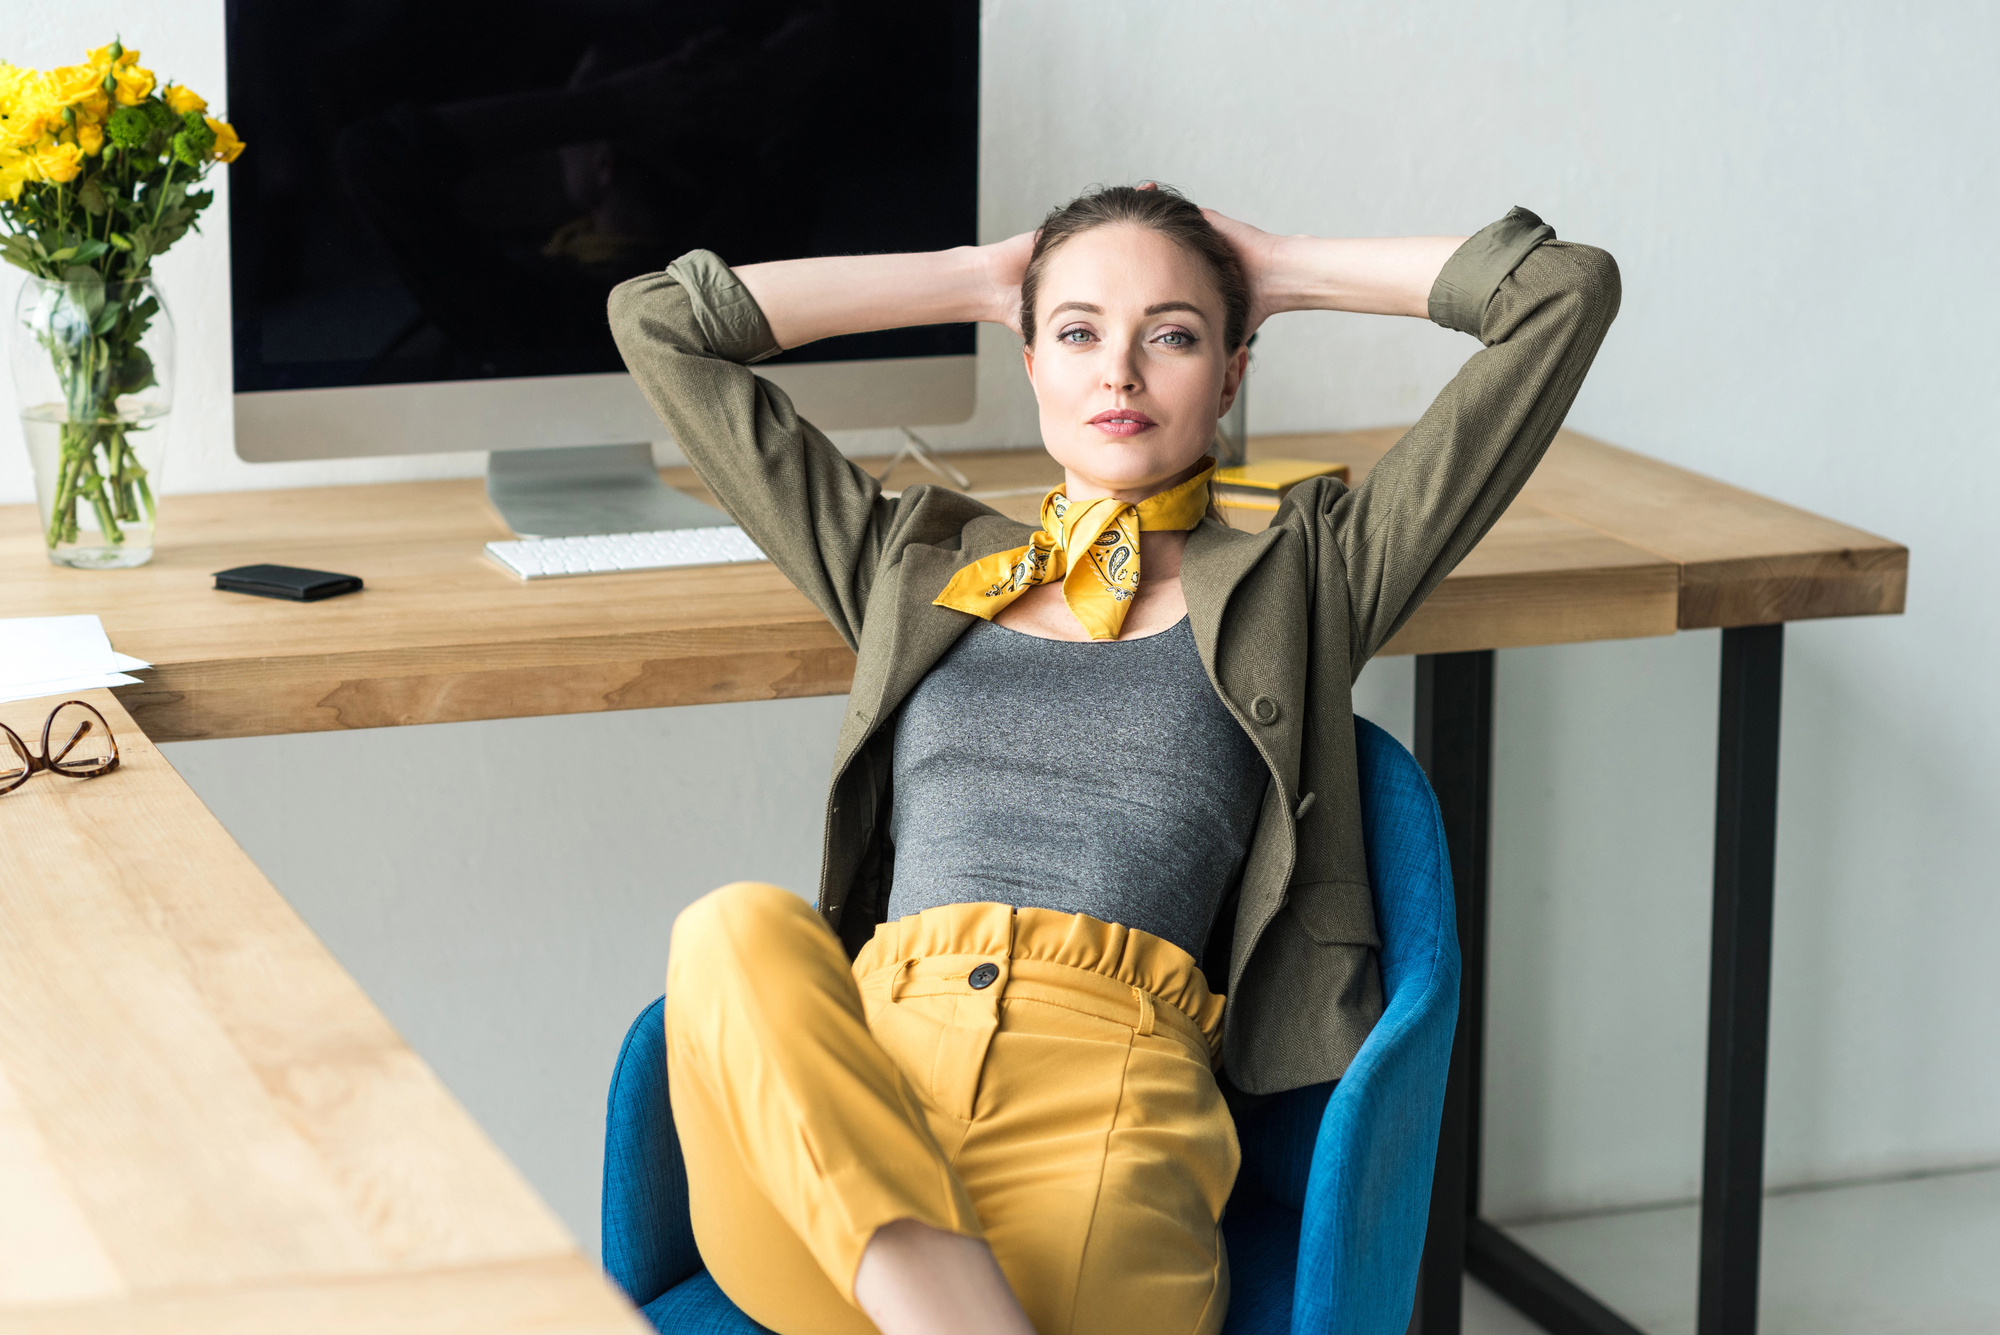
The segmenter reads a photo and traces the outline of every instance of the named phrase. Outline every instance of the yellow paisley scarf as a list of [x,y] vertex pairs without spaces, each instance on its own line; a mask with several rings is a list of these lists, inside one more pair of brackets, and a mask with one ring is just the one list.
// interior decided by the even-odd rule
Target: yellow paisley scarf
[[1060,579],[1067,607],[1094,640],[1116,640],[1140,579],[1140,533],[1145,530],[1188,530],[1196,527],[1208,509],[1212,461],[1191,479],[1135,505],[1108,497],[1073,504],[1059,487],[1046,495],[1040,510],[1042,529],[1033,534],[1028,545],[990,555],[959,570],[934,603],[990,620],[1030,588]]

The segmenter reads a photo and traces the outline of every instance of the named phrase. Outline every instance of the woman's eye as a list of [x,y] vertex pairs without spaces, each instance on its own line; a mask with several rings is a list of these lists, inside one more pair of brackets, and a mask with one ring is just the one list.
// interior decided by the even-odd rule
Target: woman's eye
[[1165,331],[1158,339],[1169,347],[1180,348],[1192,347],[1196,341],[1192,335],[1183,331]]
[[1090,335],[1089,330],[1079,327],[1074,327],[1063,331],[1058,336],[1058,341],[1075,344],[1079,344],[1089,339]]

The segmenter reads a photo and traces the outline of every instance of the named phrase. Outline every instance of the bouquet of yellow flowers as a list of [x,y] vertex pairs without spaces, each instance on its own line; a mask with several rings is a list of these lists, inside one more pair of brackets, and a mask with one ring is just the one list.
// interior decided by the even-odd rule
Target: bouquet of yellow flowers
[[234,162],[245,146],[228,123],[206,114],[207,102],[188,88],[159,81],[139,63],[140,53],[114,42],[91,52],[86,62],[41,72],[0,62],[0,256],[39,279],[22,299],[26,323],[49,358],[60,388],[60,456],[51,498],[44,497],[50,550],[78,540],[78,501],[91,504],[103,543],[124,543],[123,524],[152,523],[153,497],[128,437],[144,428],[143,413],[121,409],[119,399],[152,388],[161,372],[144,344],[161,307],[149,281],[152,261],[187,233],[214,196],[199,186],[214,164]]

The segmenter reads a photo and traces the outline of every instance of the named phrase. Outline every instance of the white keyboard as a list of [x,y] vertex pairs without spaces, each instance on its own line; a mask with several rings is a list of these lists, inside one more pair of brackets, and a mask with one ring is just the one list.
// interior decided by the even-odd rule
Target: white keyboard
[[763,561],[769,559],[737,526],[728,526],[633,533],[518,540],[495,540],[484,545],[488,554],[521,579],[532,580],[587,574],[704,566]]

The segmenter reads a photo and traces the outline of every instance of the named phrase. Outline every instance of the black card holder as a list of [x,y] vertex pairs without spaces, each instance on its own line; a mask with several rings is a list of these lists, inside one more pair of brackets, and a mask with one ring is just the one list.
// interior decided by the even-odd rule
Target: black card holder
[[214,573],[216,589],[297,601],[314,601],[360,590],[363,586],[362,580],[355,576],[269,564],[256,564]]

